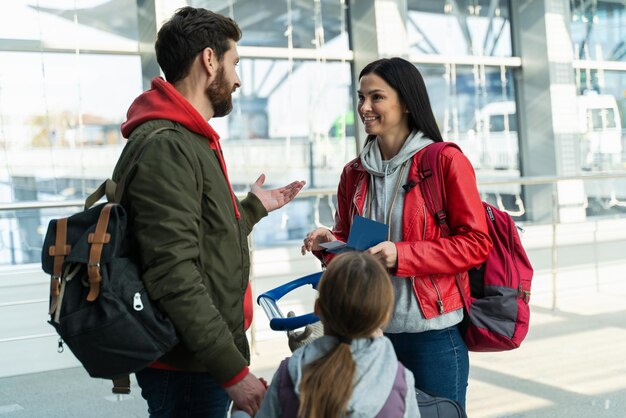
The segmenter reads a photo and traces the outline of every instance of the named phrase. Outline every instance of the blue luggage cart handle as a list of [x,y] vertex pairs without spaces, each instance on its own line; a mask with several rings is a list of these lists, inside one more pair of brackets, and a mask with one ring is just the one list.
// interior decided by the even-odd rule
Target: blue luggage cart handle
[[276,302],[285,295],[295,289],[306,285],[310,285],[316,290],[322,272],[318,272],[294,280],[262,294],[257,298],[257,302],[263,309],[270,320],[270,329],[277,331],[287,331],[297,329],[318,321],[320,320],[316,315],[312,313],[291,317],[285,317],[279,308]]

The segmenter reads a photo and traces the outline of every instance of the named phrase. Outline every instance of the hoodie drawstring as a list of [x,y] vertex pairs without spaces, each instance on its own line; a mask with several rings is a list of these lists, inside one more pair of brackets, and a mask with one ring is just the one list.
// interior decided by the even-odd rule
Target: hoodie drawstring
[[[405,170],[410,160],[406,160],[401,166],[394,188],[394,194],[389,208],[386,208],[387,190],[387,166],[385,169],[385,176],[383,181],[384,185],[384,206],[383,210],[384,216],[384,223],[389,225],[387,240],[391,241],[391,230],[392,226],[390,222],[393,209],[400,188],[400,184],[404,176]],[[372,185],[366,197],[367,216],[373,219],[372,206],[372,195],[375,189],[374,184],[374,176],[370,173],[370,181]]]

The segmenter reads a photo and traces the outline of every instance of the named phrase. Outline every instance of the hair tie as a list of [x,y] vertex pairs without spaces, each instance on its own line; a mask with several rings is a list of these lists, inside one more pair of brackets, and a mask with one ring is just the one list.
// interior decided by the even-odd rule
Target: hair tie
[[340,344],[343,343],[349,345],[351,345],[352,340],[353,339],[345,336],[337,336],[337,338]]

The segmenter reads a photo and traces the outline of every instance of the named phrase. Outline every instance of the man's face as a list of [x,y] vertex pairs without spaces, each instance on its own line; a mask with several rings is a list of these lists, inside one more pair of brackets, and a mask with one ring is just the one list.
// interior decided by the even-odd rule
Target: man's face
[[239,56],[235,42],[231,40],[229,50],[225,53],[217,71],[215,78],[208,88],[206,93],[212,105],[214,112],[213,117],[221,117],[229,114],[232,109],[232,93],[242,84],[236,72],[236,67],[239,61]]

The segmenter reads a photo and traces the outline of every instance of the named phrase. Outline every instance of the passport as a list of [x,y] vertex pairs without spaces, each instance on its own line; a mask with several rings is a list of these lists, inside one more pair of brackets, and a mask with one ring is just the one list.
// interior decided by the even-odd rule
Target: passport
[[389,225],[362,217],[358,215],[354,217],[347,242],[336,240],[320,244],[327,252],[338,254],[347,251],[364,251],[373,246],[387,240]]

